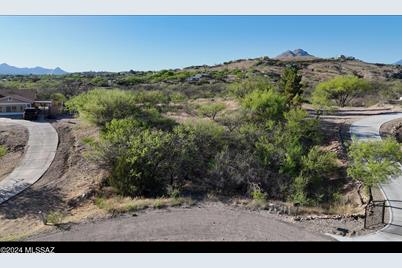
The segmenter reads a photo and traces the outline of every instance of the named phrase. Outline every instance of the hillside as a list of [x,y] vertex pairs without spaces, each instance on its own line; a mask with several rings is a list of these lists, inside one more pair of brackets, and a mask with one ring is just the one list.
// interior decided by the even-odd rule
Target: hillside
[[371,80],[380,80],[380,81],[396,79],[402,79],[402,66],[394,65],[369,63],[350,57],[342,57],[326,59],[318,58],[311,58],[314,56],[307,56],[308,58],[304,59],[299,56],[291,57],[287,60],[283,57],[280,59],[273,59],[268,57],[264,57],[253,59],[243,59],[224,63],[219,65],[211,66],[194,66],[185,69],[188,70],[204,70],[202,71],[234,70],[239,69],[243,71],[266,76],[272,78],[274,81],[278,79],[286,66],[291,64],[299,67],[303,76],[303,82],[308,86],[313,86],[319,82],[323,81],[338,75],[352,75]]

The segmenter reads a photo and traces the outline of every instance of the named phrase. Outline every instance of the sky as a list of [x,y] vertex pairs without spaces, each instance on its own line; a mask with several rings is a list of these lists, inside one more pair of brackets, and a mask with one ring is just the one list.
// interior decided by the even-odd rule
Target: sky
[[0,63],[4,62],[17,67],[31,67],[40,66],[50,68],[60,67],[68,72],[93,71],[160,70],[206,64],[210,65],[243,58],[254,58],[264,56],[274,57],[286,50],[301,48],[316,56],[323,57],[332,57],[342,54],[355,57],[368,62],[385,63],[393,63],[402,59],[402,16],[0,16]]

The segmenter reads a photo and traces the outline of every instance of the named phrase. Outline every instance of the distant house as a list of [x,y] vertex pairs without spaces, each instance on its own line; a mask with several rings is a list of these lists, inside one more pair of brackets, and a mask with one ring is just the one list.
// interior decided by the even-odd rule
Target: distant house
[[193,76],[187,78],[186,81],[189,82],[197,82],[203,79],[211,78],[211,76],[210,75],[205,73],[200,73],[202,74],[197,74]]
[[23,114],[24,110],[28,107],[32,107],[36,98],[36,93],[34,90],[8,89],[0,89],[0,116],[16,116],[18,117]]
[[0,116],[5,115],[5,116],[12,115],[22,115],[25,109],[30,107],[34,104],[34,100],[30,99],[17,95],[0,95]]

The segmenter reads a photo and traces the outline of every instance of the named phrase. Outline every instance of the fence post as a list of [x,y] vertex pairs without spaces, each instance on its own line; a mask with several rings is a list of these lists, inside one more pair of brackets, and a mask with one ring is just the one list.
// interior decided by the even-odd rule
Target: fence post
[[367,205],[365,208],[365,212],[364,225],[364,229],[368,228],[367,227]]
[[382,212],[382,222],[384,225],[385,219],[385,202],[387,201],[383,201]]

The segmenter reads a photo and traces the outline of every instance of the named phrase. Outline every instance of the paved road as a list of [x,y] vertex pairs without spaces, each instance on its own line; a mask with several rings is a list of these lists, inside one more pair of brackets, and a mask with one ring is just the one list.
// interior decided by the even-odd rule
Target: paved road
[[58,144],[58,135],[55,129],[49,123],[43,122],[34,122],[22,120],[15,120],[4,118],[0,118],[0,124],[17,124],[26,127],[29,133],[29,138],[25,150],[24,157],[16,168],[7,177],[0,181],[0,204],[8,200],[24,190],[40,179],[50,166],[55,156]]
[[[390,183],[380,185],[391,207],[390,212],[390,221],[388,225],[379,231],[375,233],[359,237],[349,238],[334,236],[337,240],[350,241],[402,241],[402,176],[392,179]],[[392,113],[383,115],[371,116],[355,122],[351,125],[350,131],[352,136],[359,140],[377,140],[381,139],[379,132],[381,125],[394,119],[402,118],[402,113]]]
[[42,234],[31,238],[28,240],[47,241],[170,241],[267,241],[315,241],[334,240],[327,236],[310,232],[299,226],[277,220],[271,215],[265,215],[224,205],[220,203],[214,203],[190,208],[174,208],[167,210],[154,210],[143,213],[138,213],[138,216],[127,215],[92,223],[79,224],[71,227],[69,231],[58,231],[54,233]]

